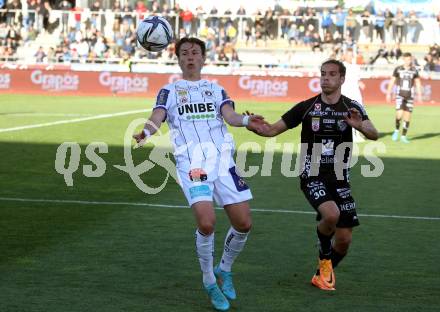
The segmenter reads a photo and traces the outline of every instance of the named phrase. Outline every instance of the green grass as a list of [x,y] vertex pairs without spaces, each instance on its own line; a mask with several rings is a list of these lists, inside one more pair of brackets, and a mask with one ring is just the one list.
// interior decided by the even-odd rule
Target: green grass
[[[128,124],[143,113],[124,116],[0,133],[0,311],[211,311],[210,305],[201,287],[201,276],[195,255],[193,238],[195,226],[191,210],[160,207],[50,202],[9,201],[3,198],[14,198],[187,205],[178,185],[172,181],[158,195],[147,195],[138,190],[127,174],[112,166],[124,164],[123,139]],[[386,152],[380,155],[386,169],[379,178],[365,178],[360,173],[360,165],[369,163],[362,157],[352,171],[352,186],[362,224],[356,229],[350,253],[337,270],[337,291],[330,293],[320,291],[308,285],[316,264],[316,245],[314,214],[253,212],[254,226],[246,247],[234,266],[236,286],[239,297],[230,311],[437,311],[440,289],[438,277],[440,220],[384,218],[370,215],[418,216],[439,218],[438,184],[440,173],[440,131],[437,125],[440,117],[440,107],[416,107],[409,134],[413,141],[408,145],[391,142],[390,135],[394,125],[393,106],[368,106],[369,115],[381,133]],[[15,95],[0,95],[0,129],[152,107],[152,101],[138,98],[54,97]],[[271,176],[263,178],[260,174],[248,179],[255,199],[251,202],[252,208],[312,212],[299,189],[298,178],[286,178],[280,173],[281,153],[277,151]],[[62,176],[53,169],[58,146],[65,141],[79,142],[82,150],[79,170],[73,174],[74,187],[67,187]],[[105,174],[98,178],[85,178],[81,167],[92,163],[84,156],[87,144],[100,141],[109,144],[109,153],[100,155],[108,165]],[[276,121],[292,105],[284,103],[260,103],[242,102],[237,104],[237,110],[250,110],[265,115],[269,121]],[[216,260],[220,255],[228,224],[224,213],[217,210]],[[241,129],[231,129],[237,144],[252,140],[264,146],[265,139]],[[160,168],[155,168],[141,176],[146,184],[159,186],[165,172]],[[277,137],[279,143],[299,143],[299,128]],[[146,158],[151,146],[132,151],[137,164]],[[248,154],[247,165],[262,165],[262,154]]]

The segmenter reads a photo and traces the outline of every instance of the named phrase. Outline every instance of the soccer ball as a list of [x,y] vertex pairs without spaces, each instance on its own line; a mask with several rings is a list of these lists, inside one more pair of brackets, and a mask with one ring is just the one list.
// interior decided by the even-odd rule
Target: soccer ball
[[147,50],[154,52],[158,52],[164,49],[171,41],[173,37],[173,33],[172,28],[168,21],[161,17],[157,16],[149,16],[140,22],[137,28],[136,33],[137,40],[142,47]]

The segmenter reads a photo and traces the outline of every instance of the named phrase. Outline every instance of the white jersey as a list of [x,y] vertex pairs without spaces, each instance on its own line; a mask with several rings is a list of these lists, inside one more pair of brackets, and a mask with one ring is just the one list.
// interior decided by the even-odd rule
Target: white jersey
[[[211,171],[214,169],[218,169],[218,165],[222,151],[228,150],[228,160],[233,153],[234,145],[232,137],[228,132],[225,123],[221,114],[221,107],[224,105],[230,105],[234,106],[234,102],[230,99],[223,88],[217,84],[206,80],[193,81],[179,80],[178,81],[167,85],[162,88],[158,94],[154,109],[165,109],[167,114],[166,119],[171,132],[171,139],[174,146],[174,154],[178,169],[187,172],[195,168],[202,168],[206,171]],[[216,178],[217,174],[209,174],[210,180]],[[209,162],[214,168],[207,168]]]
[[345,81],[341,89],[341,93],[349,98],[354,100],[363,105],[362,97],[359,85],[360,79],[360,67],[356,64],[352,64],[344,62],[346,68],[346,72]]

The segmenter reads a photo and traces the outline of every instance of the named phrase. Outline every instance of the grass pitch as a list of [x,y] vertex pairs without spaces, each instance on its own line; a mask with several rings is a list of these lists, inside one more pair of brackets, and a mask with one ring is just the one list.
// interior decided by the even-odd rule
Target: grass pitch
[[[211,307],[201,287],[201,276],[195,254],[193,238],[195,227],[191,210],[184,209],[186,202],[177,184],[171,180],[160,194],[148,195],[139,191],[127,174],[113,167],[124,164],[123,137],[128,125],[133,119],[149,115],[140,113],[85,121],[71,121],[95,116],[150,108],[153,102],[138,98],[55,97],[18,95],[0,95],[0,311],[210,311]],[[440,252],[438,241],[440,221],[438,190],[440,171],[440,131],[438,127],[440,107],[416,107],[408,136],[413,140],[409,145],[392,142],[390,138],[394,122],[394,108],[390,105],[366,107],[380,133],[387,152],[378,154],[383,161],[385,170],[379,178],[366,178],[361,175],[360,165],[369,163],[361,155],[359,163],[352,169],[352,186],[362,225],[354,230],[353,242],[349,255],[336,270],[337,291],[329,293],[316,290],[309,283],[316,265],[316,244],[314,215],[299,189],[298,179],[284,177],[280,172],[281,150],[275,153],[272,175],[268,177],[259,175],[247,179],[254,196],[252,203],[254,226],[245,249],[234,266],[238,300],[232,303],[232,311],[437,311],[440,293],[438,270]],[[62,142],[78,142],[81,148],[79,168],[73,175],[73,187],[66,186],[63,176],[55,171],[55,154]],[[109,151],[100,155],[106,164],[105,174],[96,178],[86,178],[83,173],[83,165],[93,165],[85,155],[85,148],[92,142],[106,142]],[[237,111],[250,110],[264,115],[272,123],[292,105],[284,103],[261,103],[237,102]],[[216,260],[221,256],[222,243],[228,227],[227,219],[223,211],[217,211]],[[242,142],[255,141],[263,146],[266,140],[244,130],[231,129],[238,147]],[[141,176],[146,184],[158,186],[163,180],[165,171],[157,166]],[[299,130],[295,129],[277,137],[277,143],[299,143]],[[263,153],[248,153],[247,165],[261,166]],[[146,158],[152,146],[132,151],[137,164]],[[42,127],[5,130],[38,124]],[[69,119],[71,123],[49,124]]]

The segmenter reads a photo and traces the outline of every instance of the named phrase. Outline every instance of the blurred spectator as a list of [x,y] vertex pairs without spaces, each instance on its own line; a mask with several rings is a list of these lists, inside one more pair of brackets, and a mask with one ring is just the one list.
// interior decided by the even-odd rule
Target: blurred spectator
[[362,33],[365,41],[367,42],[371,42],[372,40],[372,26],[373,24],[371,16],[369,11],[367,10],[366,10],[362,13],[361,17]]
[[376,55],[371,59],[370,64],[372,65],[376,63],[378,61],[383,64],[385,60],[387,62],[385,63],[390,63],[388,58],[389,56],[389,54],[387,50],[386,49],[386,45],[382,43]]
[[325,8],[323,11],[321,18],[321,26],[323,30],[324,34],[324,36],[328,33],[330,33],[330,28],[331,28],[333,24],[333,20],[332,19],[331,14],[328,9]]
[[397,42],[401,43],[404,37],[404,29],[406,24],[405,19],[405,17],[401,9],[398,9],[397,13],[394,20],[394,25],[395,33],[394,40]]
[[408,29],[407,34],[407,42],[414,43],[418,42],[417,41],[419,24],[417,15],[416,15],[415,11],[411,11],[409,14],[409,18],[407,26]]
[[385,17],[385,41],[387,41],[387,42],[393,38],[393,24],[394,14],[387,8],[385,11],[384,15]]
[[36,0],[30,0],[28,4],[28,17],[26,25],[27,27],[32,26],[34,26],[35,28],[36,15],[35,11],[37,10],[37,4]]
[[10,12],[6,12],[6,22],[9,26],[16,23],[21,24],[22,20],[22,16],[21,12],[22,6],[21,2],[18,0],[12,0],[6,4],[6,8],[8,11],[10,10],[14,10]]
[[436,58],[434,70],[435,72],[440,73],[440,58]]
[[284,9],[282,13],[280,14],[284,17],[280,18],[281,34],[281,38],[285,38],[286,36],[288,39],[288,32],[290,28],[290,24],[291,24],[289,16],[290,16],[290,13],[288,9]]
[[209,13],[210,17],[207,20],[208,24],[210,28],[217,29],[219,26],[219,18],[217,17],[218,11],[216,7],[214,6],[213,6]]
[[288,38],[289,46],[293,45],[292,44],[292,42],[295,42],[295,44],[298,44],[299,40],[299,33],[296,24],[292,23],[288,32]]
[[431,54],[434,58],[439,57],[440,57],[440,47],[437,43],[429,47],[429,54]]
[[390,49],[387,56],[389,56],[393,61],[393,58],[396,63],[399,59],[403,54],[403,53],[400,47],[400,43],[397,42],[392,49]]
[[229,64],[225,64],[229,62],[229,58],[228,57],[225,53],[224,49],[221,49],[218,56],[217,60],[223,64],[219,64],[219,66],[226,66]]
[[383,12],[381,11],[379,11],[376,16],[375,18],[374,27],[376,35],[376,38],[380,40],[381,44],[385,42],[385,22],[386,20]]
[[185,11],[181,12],[180,16],[182,20],[183,24],[183,26],[186,36],[191,36],[189,35],[193,34],[192,29],[193,14],[189,8],[186,8]]
[[45,61],[46,55],[42,46],[40,46],[36,53],[34,55],[36,62],[37,63],[43,63]]
[[348,10],[348,14],[346,17],[346,27],[347,33],[351,38],[355,38],[355,32],[357,24],[356,17],[354,14],[353,10],[351,8]]
[[346,32],[344,31],[346,15],[342,10],[342,8],[338,5],[337,7],[336,5],[335,22],[336,29],[340,35],[342,35]]
[[232,51],[231,58],[231,66],[234,68],[239,68],[241,65],[241,60],[240,60],[237,52],[234,48]]
[[68,25],[69,13],[66,11],[70,11],[72,9],[72,5],[69,1],[65,0],[64,0],[59,4],[58,9],[64,11],[62,14],[61,23],[62,27],[62,31],[66,36],[68,29]]
[[[146,13],[148,12],[147,8],[144,3],[144,2],[140,0],[141,1],[137,1],[135,9],[137,16],[137,17],[139,20],[140,21],[144,19],[147,15]],[[153,12],[151,13],[155,13],[157,12]]]
[[121,15],[122,19],[122,23],[126,23],[129,25],[133,25],[134,23],[133,9],[130,6],[128,1],[126,1],[121,11],[122,11]]
[[435,59],[431,54],[427,54],[424,58],[425,63],[424,68],[423,66],[424,71],[431,72],[431,71],[435,71]]

